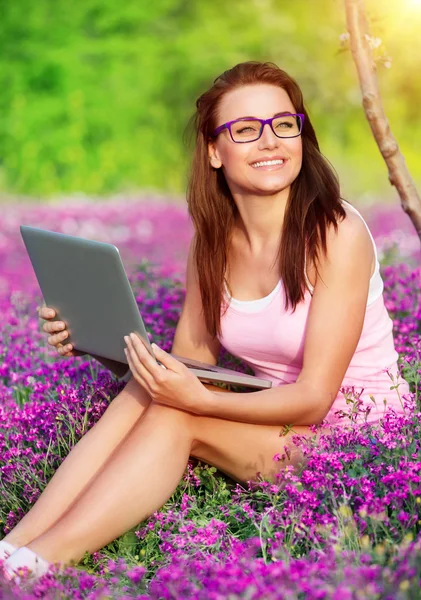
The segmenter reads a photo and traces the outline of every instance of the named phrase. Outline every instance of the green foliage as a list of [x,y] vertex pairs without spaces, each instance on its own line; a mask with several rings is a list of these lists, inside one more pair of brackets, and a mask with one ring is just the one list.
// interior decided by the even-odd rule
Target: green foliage
[[[356,72],[349,52],[340,52],[339,35],[345,31],[343,3],[298,1],[287,6],[279,0],[224,0],[186,2],[179,0],[142,1],[88,0],[76,4],[50,0],[3,2],[0,48],[0,191],[48,196],[58,193],[81,191],[90,194],[101,194],[138,188],[183,192],[191,152],[183,144],[183,131],[194,111],[194,102],[218,74],[241,60],[272,60],[292,74],[301,85],[324,152],[338,170],[345,188],[351,193],[388,187],[385,168],[363,114]],[[421,178],[415,147],[421,130],[418,107],[421,100],[421,80],[411,75],[417,72],[417,53],[401,43],[403,31],[415,36],[421,22],[421,10],[403,25],[397,14],[381,10],[373,1],[368,3],[375,17],[373,35],[380,35],[391,49],[394,68],[379,67],[380,82],[391,125],[415,177]]]

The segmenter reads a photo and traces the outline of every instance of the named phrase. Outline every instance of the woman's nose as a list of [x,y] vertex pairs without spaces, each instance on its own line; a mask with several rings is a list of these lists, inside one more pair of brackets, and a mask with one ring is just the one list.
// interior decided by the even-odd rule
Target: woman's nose
[[259,147],[275,147],[279,144],[280,138],[276,136],[268,123],[263,126],[263,130],[260,138],[259,139]]

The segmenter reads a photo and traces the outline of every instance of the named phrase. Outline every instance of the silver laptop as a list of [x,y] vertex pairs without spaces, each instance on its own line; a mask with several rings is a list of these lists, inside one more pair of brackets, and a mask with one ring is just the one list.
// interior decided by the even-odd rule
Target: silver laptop
[[[118,377],[126,379],[130,372],[124,350],[125,346],[124,337],[133,331],[140,336],[152,357],[156,360],[134,295],[125,271],[118,248],[114,245],[32,227],[21,225],[20,231],[46,304],[57,312],[55,319],[66,323],[69,335],[65,343],[72,343],[74,348],[90,355],[103,364]],[[175,358],[187,366],[202,382],[221,382],[260,389],[271,388],[272,381],[172,354]]]

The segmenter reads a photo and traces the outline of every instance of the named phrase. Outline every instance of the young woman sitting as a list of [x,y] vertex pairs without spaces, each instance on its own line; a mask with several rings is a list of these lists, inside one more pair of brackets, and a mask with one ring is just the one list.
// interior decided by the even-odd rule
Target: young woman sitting
[[[216,365],[221,345],[251,366],[256,375],[273,380],[273,388],[249,393],[232,393],[200,382],[184,365],[158,348],[155,355],[166,367],[165,371],[152,360],[139,338],[127,339],[127,356],[132,376],[121,393],[111,403],[102,417],[71,451],[32,508],[0,544],[4,556],[14,552],[5,563],[5,573],[12,578],[16,568],[26,564],[37,578],[48,569],[50,563],[78,562],[86,551],[93,553],[128,531],[161,507],[171,497],[182,478],[190,455],[214,466],[240,483],[260,477],[273,480],[284,465],[302,466],[306,461],[291,436],[313,436],[329,430],[330,425],[350,422],[342,416],[353,408],[346,402],[349,390],[361,388],[359,400],[369,422],[377,422],[389,406],[402,413],[403,407],[386,370],[397,376],[398,368],[390,318],[384,304],[383,287],[374,240],[361,214],[341,197],[337,177],[321,153],[299,86],[289,75],[271,63],[250,62],[239,64],[222,74],[196,102],[196,143],[188,190],[188,209],[196,231],[188,254],[186,296],[171,352]],[[64,345],[67,333],[43,308],[44,330],[52,335],[47,339],[64,356],[74,356],[72,348]],[[409,393],[408,383],[398,377],[400,394]],[[280,463],[273,460],[274,454],[284,455]]]

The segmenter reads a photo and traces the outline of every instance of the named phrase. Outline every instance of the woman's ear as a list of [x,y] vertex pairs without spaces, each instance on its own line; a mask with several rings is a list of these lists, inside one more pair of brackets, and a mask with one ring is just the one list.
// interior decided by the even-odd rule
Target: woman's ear
[[217,151],[215,147],[212,143],[208,143],[208,154],[210,163],[212,167],[216,169],[221,167],[222,166],[222,162],[219,158]]

